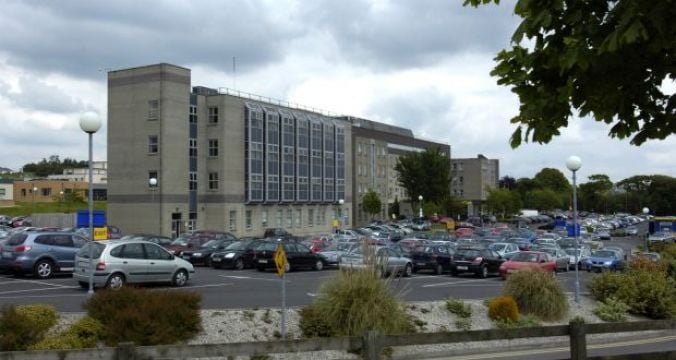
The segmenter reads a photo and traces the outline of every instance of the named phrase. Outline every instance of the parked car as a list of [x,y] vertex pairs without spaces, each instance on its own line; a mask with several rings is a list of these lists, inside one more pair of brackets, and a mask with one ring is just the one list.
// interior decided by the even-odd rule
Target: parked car
[[283,244],[287,260],[287,267],[286,271],[291,271],[295,269],[304,268],[314,269],[319,271],[323,269],[326,264],[326,260],[322,256],[311,251],[308,247],[303,244],[295,242],[290,242],[264,241],[255,250],[255,265],[258,271],[264,271],[272,268],[276,268],[276,264],[274,259],[274,255],[277,249],[279,242]]
[[637,236],[638,234],[638,227],[633,225],[632,226],[628,226],[625,230],[625,234],[628,236]]
[[279,237],[292,236],[289,232],[282,228],[266,228],[264,232],[263,237],[266,238],[275,238]]
[[556,266],[555,269],[557,271],[568,271],[570,262],[570,255],[564,250],[557,247],[556,248],[548,247],[544,247],[541,251],[546,253],[550,255],[555,261]]
[[214,239],[208,241],[200,246],[199,248],[194,248],[187,250],[183,250],[180,255],[183,259],[188,261],[195,265],[200,264],[209,267],[213,264],[211,262],[212,260],[211,255],[216,252],[225,250],[230,245],[237,241],[233,239]]
[[250,240],[241,240],[230,244],[222,251],[214,252],[211,256],[211,266],[214,268],[233,268],[239,270],[254,267],[254,249],[260,245],[265,240],[259,239],[252,239]]
[[587,261],[587,271],[597,271],[599,272],[603,270],[620,270],[624,268],[624,259],[616,251],[608,250],[599,250],[591,254]]
[[172,244],[173,240],[170,238],[165,236],[150,234],[129,234],[121,237],[120,240],[139,240],[148,241],[159,245],[163,247],[168,248]]
[[530,250],[532,245],[531,241],[527,238],[510,238],[506,241],[517,245],[520,251],[528,251]]
[[611,240],[611,233],[610,229],[604,228],[597,228],[595,232],[595,233],[599,240]]
[[478,277],[485,278],[492,274],[498,274],[499,269],[504,260],[497,252],[489,249],[463,248],[459,248],[453,256],[451,264],[451,275],[456,276],[462,273],[472,272]]
[[216,240],[223,239],[235,241],[238,239],[230,233],[218,231],[200,230],[201,231],[196,231],[189,235],[183,235],[176,238],[172,244],[168,248],[169,251],[174,254],[179,255],[184,251],[198,249],[207,242],[211,240]]
[[135,240],[122,241],[116,240],[102,240],[104,241],[89,242],[76,253],[75,260],[75,269],[73,273],[73,278],[82,288],[87,288],[91,272],[90,263],[90,251],[93,255],[93,261],[95,265],[93,283],[94,287],[105,287],[117,290],[127,284],[150,283],[169,283],[178,287],[185,286],[190,279],[195,275],[195,270],[192,264],[172,254],[164,248],[151,242]]
[[413,273],[422,270],[432,270],[435,274],[440,275],[446,271],[450,271],[451,267],[451,258],[455,252],[454,248],[446,244],[437,244],[433,245],[429,245],[422,247],[419,251],[415,251],[410,254],[410,257],[413,263]]
[[570,256],[569,263],[569,267],[575,268],[576,262],[575,254],[577,253],[578,258],[577,263],[580,269],[586,268],[588,259],[591,254],[591,250],[587,247],[580,247],[579,249],[571,248],[566,248],[565,250]]
[[500,266],[499,271],[500,275],[503,280],[507,278],[509,274],[525,268],[536,268],[556,274],[556,260],[548,254],[543,252],[525,251],[517,254]]
[[342,242],[344,243],[334,243],[323,249],[319,253],[325,260],[327,265],[338,266],[341,256],[350,251],[355,247],[361,245],[355,243]]
[[2,247],[2,252],[0,260],[0,268],[20,274],[31,273],[37,278],[43,279],[52,277],[56,272],[73,272],[75,254],[88,240],[74,233],[58,232],[18,232],[10,236]]
[[496,252],[505,259],[509,259],[510,258],[520,251],[517,245],[513,243],[497,242],[489,245],[488,248]]
[[[366,248],[362,246],[357,246],[351,251],[341,256],[339,265],[340,269],[350,270],[355,269],[359,270],[362,269],[374,268],[374,270],[378,275],[383,276],[390,274],[401,275],[407,277],[411,275],[413,270],[413,264],[411,259],[405,256],[398,250],[394,248],[385,246],[370,246]],[[368,261],[364,261],[364,249],[368,252],[367,257],[372,256],[374,261],[371,265]]]

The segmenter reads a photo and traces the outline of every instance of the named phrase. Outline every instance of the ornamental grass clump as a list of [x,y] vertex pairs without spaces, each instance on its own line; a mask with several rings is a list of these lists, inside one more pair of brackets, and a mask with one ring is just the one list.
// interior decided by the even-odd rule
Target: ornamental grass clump
[[510,296],[500,296],[490,300],[488,304],[488,315],[491,320],[498,322],[517,323],[519,320],[519,313],[518,306],[515,300]]
[[329,336],[359,336],[370,330],[376,331],[382,334],[402,334],[415,332],[415,326],[411,318],[405,311],[403,304],[399,302],[388,286],[388,280],[381,280],[373,270],[360,270],[356,271],[341,271],[334,277],[322,285],[314,301],[300,311],[300,327],[305,337]]
[[503,295],[512,297],[516,302],[520,311],[525,314],[530,314],[546,321],[555,321],[563,319],[567,314],[569,309],[567,297],[562,286],[550,272],[546,272],[538,269],[524,269],[511,274],[507,279],[503,291]]

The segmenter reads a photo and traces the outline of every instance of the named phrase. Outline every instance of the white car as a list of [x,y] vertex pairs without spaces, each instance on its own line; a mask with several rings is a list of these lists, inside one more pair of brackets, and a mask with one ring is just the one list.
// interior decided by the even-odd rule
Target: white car
[[519,252],[518,246],[516,244],[512,243],[497,242],[488,246],[489,249],[494,251],[499,254],[502,258],[508,259],[515,254]]
[[[591,256],[591,250],[586,247],[581,247],[577,250],[578,264],[580,265],[580,269],[582,269],[586,263],[587,259]],[[576,248],[566,248],[564,251],[570,255],[569,262],[569,267],[575,268],[576,260],[575,256],[576,252]]]

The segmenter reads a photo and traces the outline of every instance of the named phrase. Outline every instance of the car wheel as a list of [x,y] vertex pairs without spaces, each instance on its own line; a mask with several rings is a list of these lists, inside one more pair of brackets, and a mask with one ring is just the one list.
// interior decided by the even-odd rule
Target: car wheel
[[441,275],[443,272],[443,266],[441,264],[437,264],[435,268],[435,272],[437,275]]
[[321,271],[322,270],[324,266],[323,261],[319,260],[317,260],[314,266],[314,270],[319,271]]
[[479,277],[484,279],[488,277],[488,269],[485,265],[483,266],[482,266],[479,273],[477,274],[478,276]]
[[244,263],[242,259],[237,259],[234,266],[236,270],[243,270],[244,268]]
[[112,290],[118,290],[122,288],[125,284],[126,279],[125,278],[123,274],[119,273],[113,273],[109,278],[106,284],[106,287]]
[[47,260],[40,260],[35,264],[33,273],[36,278],[45,279],[52,277],[54,269],[53,267],[53,263],[51,261]]
[[185,286],[188,280],[189,279],[188,274],[185,270],[181,269],[176,272],[173,277],[172,281],[172,285],[176,287],[181,287]]
[[407,264],[404,269],[403,274],[404,277],[410,277],[412,273],[412,266],[411,264]]
[[458,274],[457,270],[451,270],[451,276],[456,277],[458,276]]
[[265,271],[265,268],[261,266],[258,266],[256,267],[257,271],[261,272]]
[[78,283],[81,288],[83,289],[87,289],[89,288],[89,284],[87,282],[79,281]]

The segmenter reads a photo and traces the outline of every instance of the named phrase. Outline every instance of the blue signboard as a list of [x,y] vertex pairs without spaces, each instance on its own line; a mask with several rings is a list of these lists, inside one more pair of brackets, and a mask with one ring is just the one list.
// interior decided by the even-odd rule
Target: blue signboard
[[[77,209],[77,220],[76,227],[89,227],[89,210]],[[93,210],[93,227],[101,227],[106,226],[106,218],[105,211],[101,210]]]
[[[573,224],[567,224],[566,226],[567,236],[573,237],[575,236],[575,232]],[[577,234],[579,237],[580,233],[580,224],[576,224]]]

